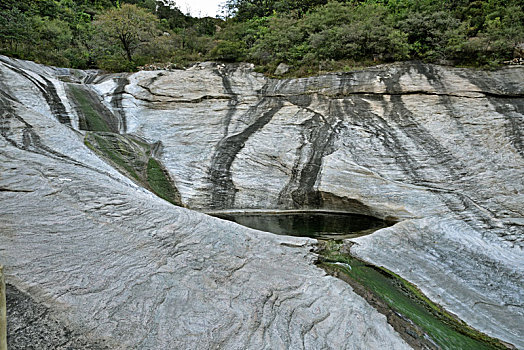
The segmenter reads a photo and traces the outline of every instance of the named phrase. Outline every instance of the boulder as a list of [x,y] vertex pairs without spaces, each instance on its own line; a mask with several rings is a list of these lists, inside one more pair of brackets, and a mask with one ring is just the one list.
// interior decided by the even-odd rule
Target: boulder
[[289,71],[291,67],[288,65],[284,63],[280,63],[277,67],[274,72],[274,75],[283,75],[289,72]]

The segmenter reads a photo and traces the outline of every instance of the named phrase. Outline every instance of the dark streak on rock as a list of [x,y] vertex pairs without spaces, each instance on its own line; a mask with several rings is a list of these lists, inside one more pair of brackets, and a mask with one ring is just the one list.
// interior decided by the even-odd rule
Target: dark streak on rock
[[[411,179],[418,179],[423,176],[418,170],[417,162],[403,145],[399,135],[396,132],[396,128],[392,127],[384,118],[377,114],[370,112],[372,109],[367,101],[357,97],[344,100],[341,104],[342,111],[339,112],[353,125],[360,126],[372,134],[374,138],[378,140],[385,149],[387,154],[395,155],[391,160],[405,173],[409,175]],[[372,164],[367,164],[365,159],[359,159],[359,164],[372,168]],[[385,103],[380,96],[374,96],[373,99],[380,103]],[[353,153],[354,157],[359,157],[359,152]],[[348,148],[351,152],[352,147]]]
[[229,208],[233,207],[236,190],[233,183],[230,168],[236,156],[244,146],[249,137],[265,126],[282,107],[284,103],[279,99],[266,99],[264,98],[246,112],[246,114],[250,115],[259,116],[240,133],[225,137],[218,143],[212,159],[209,174],[210,182],[212,186],[210,209]]
[[115,111],[118,113],[120,121],[120,128],[119,128],[122,133],[127,133],[127,123],[126,118],[125,111],[122,104],[123,95],[125,92],[125,87],[129,84],[129,80],[125,77],[121,77],[116,79],[117,86],[113,92],[113,95],[111,99],[111,104]]
[[225,117],[223,122],[224,128],[224,137],[228,136],[230,122],[233,116],[236,112],[236,107],[238,103],[238,95],[233,91],[230,80],[228,76],[229,71],[222,69],[215,69],[214,71],[217,75],[221,77],[223,86],[227,94],[231,97],[228,102],[228,109]]
[[[485,229],[494,229],[496,226],[493,221],[495,215],[487,209],[480,206],[470,197],[457,191],[438,191],[437,194],[446,206],[457,216],[464,221],[475,230],[479,226]],[[418,72],[426,77],[431,84],[441,90],[446,91],[446,88],[439,75],[434,66],[419,64],[415,66]],[[486,98],[493,103],[496,107],[498,112],[508,118],[509,111],[498,109],[501,99],[496,97],[505,95],[501,92],[494,91],[483,82],[474,82],[476,86],[479,86]],[[458,160],[454,160],[448,157],[444,159],[444,162],[439,161],[438,164],[448,164],[447,172],[451,174],[451,180],[456,181],[460,181],[460,175],[467,172]],[[454,114],[450,97],[445,95],[441,97],[443,106],[453,115]],[[516,134],[516,139],[521,141],[519,134],[519,129],[515,132],[509,132],[510,139],[514,140],[510,137]],[[514,102],[517,95],[507,97],[511,99],[512,106],[519,105]],[[505,236],[504,230],[495,229],[496,233],[500,236]],[[431,154],[437,160],[445,153]],[[463,128],[458,122],[456,127]],[[522,116],[524,111],[521,108],[520,115]],[[512,142],[518,150],[518,145]],[[463,133],[467,138],[468,133]],[[521,122],[520,127],[523,127]]]
[[27,73],[22,69],[16,67],[7,62],[2,61],[8,68],[19,74],[27,79],[34,84],[35,87],[41,92],[47,103],[53,115],[57,118],[60,123],[67,125],[71,127],[71,121],[66,110],[66,109],[57,93],[56,89],[51,81],[44,76],[40,75],[41,79],[45,81],[45,85]]
[[492,80],[464,74],[460,75],[469,81],[473,84],[480,87],[484,90],[488,91],[486,94],[488,101],[495,107],[496,111],[506,119],[506,133],[511,143],[515,148],[520,156],[524,159],[524,145],[523,141],[524,133],[524,95],[506,93],[504,86],[497,86],[497,81],[493,82],[494,86],[488,84],[488,80],[491,84]]
[[[158,101],[151,99],[144,98],[135,96],[136,99],[155,104],[156,103],[158,103],[164,105],[170,103],[186,103],[195,104],[200,103],[207,100],[231,100],[230,97],[221,96],[203,95],[203,96],[193,99],[178,99]],[[168,95],[164,95],[151,93],[152,95],[157,96],[163,96],[168,97]],[[147,88],[143,87],[147,90],[149,89]]]
[[[295,164],[292,170],[292,175],[288,183],[284,188],[279,195],[279,205],[285,205],[287,201],[295,208],[320,208],[322,204],[321,198],[314,187],[320,172],[323,158],[334,151],[333,147],[336,135],[340,126],[341,121],[336,113],[328,116],[325,116],[311,110],[308,110],[313,114],[312,118],[306,121],[302,125],[302,143],[298,150],[299,155]],[[289,102],[304,104],[300,107],[307,109],[306,104],[310,104],[312,100],[304,99],[305,100],[294,99]],[[299,170],[302,162],[303,167]]]
[[[392,95],[390,104],[392,108],[388,108],[388,104],[384,103],[386,109],[386,113],[400,128],[408,137],[412,141],[419,146],[420,150],[428,155],[431,160],[436,162],[431,164],[431,168],[440,169],[444,176],[449,176],[454,179],[460,178],[456,170],[462,167],[459,161],[455,159],[449,150],[442,146],[440,142],[431,135],[432,134],[416,121],[411,112],[405,106],[400,95]],[[403,74],[400,72],[388,79],[382,79],[386,86],[386,91],[394,91],[400,88],[399,78]],[[438,79],[438,74],[430,70],[420,64],[415,66],[421,74],[425,75],[430,82]]]
[[84,78],[83,83],[87,85],[88,84],[92,84],[98,76],[98,74],[96,73],[89,73],[91,74],[86,74],[88,75]]
[[33,190],[15,189],[6,188],[0,187],[0,192],[5,192],[22,193],[29,193],[34,192]]
[[488,101],[495,107],[496,111],[504,117],[506,121],[506,135],[517,152],[524,159],[524,145],[523,141],[524,133],[524,98],[517,101],[514,100],[510,101],[506,98],[488,98]]
[[156,100],[152,98],[148,98],[144,97],[134,96],[136,99],[151,103],[159,103],[163,104],[172,103],[200,103],[206,100],[230,100],[230,105],[235,106],[237,103],[237,94],[233,93],[231,89],[231,85],[227,76],[227,75],[218,70],[214,71],[222,78],[224,87],[227,92],[230,96],[222,96],[204,95],[200,97],[193,99],[187,99],[173,98],[173,96],[168,94],[163,94],[155,92],[151,89],[151,85],[159,78],[165,74],[160,73],[156,76],[152,78],[145,84],[136,84],[140,87],[148,92],[152,96],[166,98],[168,98],[161,101]]
[[[32,126],[21,117],[17,115],[11,104],[9,99],[5,98],[3,94],[0,94],[0,111],[3,111],[0,115],[0,135],[11,145],[21,150],[41,155],[68,163],[91,170],[109,177],[121,183],[123,182],[111,174],[89,166],[82,163],[68,156],[54,150],[43,143],[39,135],[34,130]],[[22,130],[22,143],[17,142],[12,136],[12,132],[10,124],[13,119],[23,124]]]
[[56,116],[60,123],[67,125],[71,127],[71,121],[67,112],[60,98],[57,93],[56,89],[51,81],[46,78],[41,76],[47,84],[47,88],[46,93],[43,92],[44,97],[47,101],[51,109],[52,113]]
[[[412,90],[410,91],[392,91],[388,92],[358,91],[350,91],[335,93],[324,93],[325,96],[335,99],[340,99],[353,96],[397,96],[414,95],[431,96],[456,97],[472,99],[479,99],[489,97],[512,99],[517,99],[524,98],[524,95],[518,94],[513,95],[509,94],[507,95],[484,91],[467,91],[463,93],[443,92],[419,90]],[[277,97],[289,99],[291,95],[274,93],[265,97]],[[302,93],[305,96],[319,94],[315,90]],[[476,94],[479,96],[474,96],[471,94]]]
[[20,103],[20,101],[14,96],[9,92],[9,87],[4,83],[7,83],[7,78],[6,80],[3,73],[0,69],[0,97],[2,97],[5,99],[15,101]]
[[83,98],[85,98],[85,102],[89,103],[89,107],[103,119],[112,132],[118,133],[119,129],[119,118],[114,115],[102,102],[99,95],[85,85],[82,84],[78,85],[67,85],[67,94],[70,100],[74,102],[74,105],[79,117],[84,119],[83,123],[81,119],[79,125],[80,130],[93,131],[86,127],[88,123],[84,122],[90,118],[85,115],[83,109],[79,107],[83,104],[79,101],[78,101],[71,89],[78,89],[78,91],[82,91]]
[[[404,166],[414,185],[431,186],[436,181],[453,183],[453,181],[460,181],[462,176],[465,171],[459,160],[455,159],[449,150],[442,146],[440,142],[432,136],[430,132],[416,122],[411,113],[404,105],[400,95],[392,95],[390,103],[384,102],[384,107],[389,118],[398,125],[395,129],[403,131],[409,139],[417,145],[419,150],[427,155],[425,168],[430,163],[429,168],[440,171],[442,178],[438,179],[428,178],[425,172],[413,170],[424,167],[414,159],[410,158],[409,163]],[[493,217],[488,210],[483,210],[470,198],[458,192],[447,190],[434,192],[449,209],[474,229],[480,226],[486,229],[494,228]],[[414,65],[418,72],[426,77],[429,82],[440,90],[446,91],[446,87],[440,80],[438,73],[433,70],[434,66]],[[401,73],[397,73],[393,77],[383,80],[389,90],[394,91],[399,88],[399,80]],[[441,94],[445,105],[451,105],[447,94]]]
[[494,93],[483,91],[471,91],[468,93],[478,94],[483,96],[474,96],[462,93],[442,92],[436,92],[420,90],[410,90],[412,91],[394,92],[385,92],[381,93],[373,92],[352,92],[347,94],[335,95],[334,94],[333,98],[337,98],[344,97],[350,95],[363,95],[394,96],[414,95],[437,96],[457,97],[464,98],[476,99],[488,97],[501,97],[510,99],[523,98],[524,95],[506,95]]

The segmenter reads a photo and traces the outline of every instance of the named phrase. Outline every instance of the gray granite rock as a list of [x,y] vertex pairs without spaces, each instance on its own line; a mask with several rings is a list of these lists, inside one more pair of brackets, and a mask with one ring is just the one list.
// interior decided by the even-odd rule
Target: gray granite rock
[[274,235],[249,229],[193,211],[171,205],[138,186],[101,160],[83,144],[83,135],[59,119],[53,110],[41,107],[42,114],[31,107],[46,103],[43,92],[33,91],[33,103],[27,106],[19,101],[29,99],[32,81],[14,67],[38,78],[42,74],[54,84],[61,85],[50,73],[37,67],[30,71],[16,61],[4,59],[0,67],[2,73],[0,159],[0,264],[4,264],[8,285],[9,349],[212,349],[323,349],[405,349],[409,347],[387,322],[385,317],[372,308],[345,283],[329,276],[313,264],[315,255],[310,252],[312,240]]
[[167,204],[119,174],[83,146],[79,123],[82,117],[66,94],[71,84],[89,83],[81,86],[96,94],[121,131],[161,145],[159,157],[173,178],[185,207],[203,210],[232,209],[327,209],[368,214],[401,221],[368,237],[355,239],[352,253],[393,271],[415,284],[430,297],[478,329],[522,348],[524,258],[524,181],[524,67],[511,67],[489,72],[412,63],[386,65],[355,72],[299,79],[267,80],[248,64],[228,65],[205,63],[181,71],[144,71],[133,74],[102,75],[71,70],[66,80],[63,71],[2,57],[0,64],[0,100],[3,109],[1,162],[2,212],[0,263],[6,265],[8,282],[55,312],[58,319],[79,334],[115,342],[123,347],[162,348],[168,347],[285,348],[390,348],[406,346],[376,312],[342,283],[325,276],[311,264],[310,241],[294,238],[273,237]]
[[[524,68],[510,67],[494,71],[480,71],[414,63],[397,63],[354,72],[299,79],[269,80],[253,72],[249,65],[226,66],[205,64],[186,71],[158,73],[144,72],[131,75],[123,100],[131,131],[151,141],[161,141],[164,147],[163,160],[177,182],[184,203],[190,207],[203,209],[260,208],[265,209],[318,208],[370,214],[379,217],[405,221],[387,230],[402,238],[405,249],[399,249],[382,231],[359,241],[353,250],[355,254],[392,270],[418,285],[424,292],[475,327],[524,348],[522,321],[524,317],[522,281],[524,277],[523,241],[524,165],[522,136],[524,132]],[[114,84],[107,80],[95,86],[102,95],[110,96]],[[436,262],[431,249],[436,241],[443,241],[442,250]],[[408,222],[415,226],[424,221],[424,234],[416,234],[416,229],[406,230]],[[501,250],[511,259],[499,257]],[[443,273],[449,278],[435,277]]]
[[276,68],[274,72],[275,75],[283,75],[289,72],[290,68],[290,66],[284,63],[280,63]]

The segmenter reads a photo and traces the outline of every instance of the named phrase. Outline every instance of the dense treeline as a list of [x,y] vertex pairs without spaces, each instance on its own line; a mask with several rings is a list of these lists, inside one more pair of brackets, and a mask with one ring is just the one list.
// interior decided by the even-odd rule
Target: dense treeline
[[[237,12],[233,21],[224,30],[217,34],[218,44],[212,51],[217,58],[251,60],[271,70],[280,62],[288,63],[308,73],[324,69],[337,69],[376,62],[413,59],[434,62],[447,62],[463,65],[496,65],[513,57],[515,45],[524,40],[524,2],[520,0],[490,0],[486,1],[450,0],[388,0],[342,1],[305,0],[301,1],[277,0],[231,0],[229,7]],[[262,17],[253,8],[257,4],[266,16]],[[316,6],[306,10],[309,3]],[[279,8],[287,9],[280,13]]]
[[324,70],[345,69],[360,65],[411,59],[477,66],[496,65],[513,58],[515,46],[524,41],[524,2],[520,0],[363,0],[359,1],[305,0],[228,0],[225,5],[226,19],[192,18],[179,11],[171,1],[145,0],[3,0],[0,6],[0,53],[53,65],[81,68],[97,67],[109,70],[134,70],[137,66],[155,62],[169,62],[180,64],[208,59],[228,61],[248,61],[256,63],[261,71],[272,72],[278,64],[285,63],[293,67],[295,74],[309,74]]
[[109,70],[131,70],[140,65],[152,62],[202,60],[203,52],[207,52],[212,45],[216,24],[224,21],[212,18],[196,19],[185,15],[167,1],[145,0],[1,0],[0,5],[0,53],[11,56],[53,65],[80,68],[101,68]]

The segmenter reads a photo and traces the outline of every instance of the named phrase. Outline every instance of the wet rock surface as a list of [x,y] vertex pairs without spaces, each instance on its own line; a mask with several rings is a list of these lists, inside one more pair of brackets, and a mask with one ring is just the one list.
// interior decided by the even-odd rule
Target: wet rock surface
[[55,310],[56,317],[79,333],[112,340],[124,347],[161,348],[167,346],[198,347],[385,348],[407,347],[380,315],[342,283],[312,266],[308,240],[267,235],[165,203],[117,172],[82,144],[82,112],[68,96],[68,84],[79,84],[104,106],[95,110],[111,114],[111,128],[163,146],[157,156],[176,185],[182,204],[197,209],[309,209],[340,210],[403,222],[355,240],[350,252],[396,273],[420,287],[424,293],[475,328],[523,348],[524,215],[524,146],[524,68],[516,66],[490,72],[408,63],[374,67],[362,71],[301,79],[271,80],[253,72],[253,66],[205,63],[180,71],[142,71],[134,74],[98,75],[92,72],[64,71],[3,57],[0,61],[2,203],[0,264],[5,264],[8,283]]

